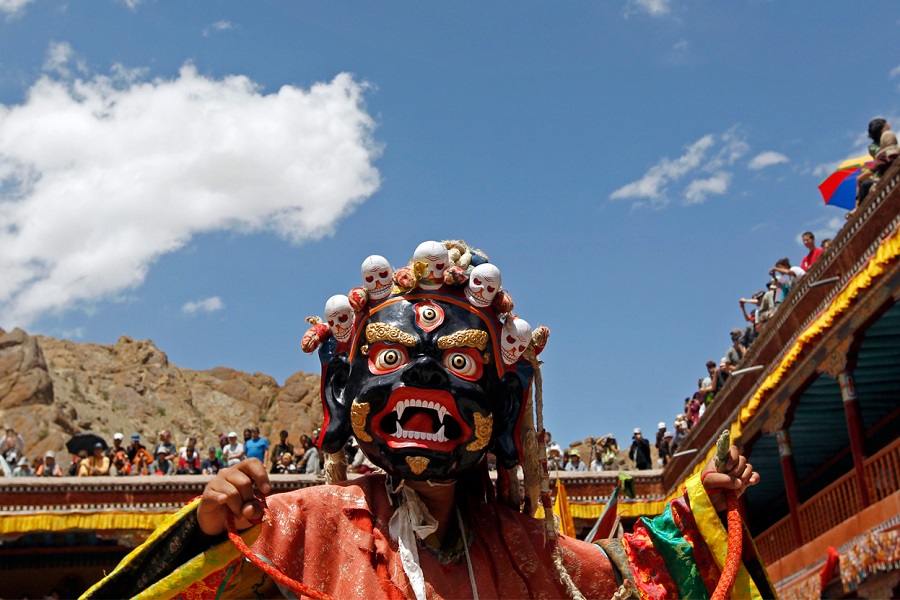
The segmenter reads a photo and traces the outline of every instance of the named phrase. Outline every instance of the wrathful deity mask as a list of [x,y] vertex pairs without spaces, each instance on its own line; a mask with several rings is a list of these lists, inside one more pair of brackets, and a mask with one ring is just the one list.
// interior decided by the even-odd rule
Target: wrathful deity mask
[[[442,480],[455,479],[459,473],[474,467],[491,447],[508,467],[518,462],[515,434],[524,392],[518,376],[497,368],[499,353],[494,326],[468,307],[466,300],[449,296],[445,299],[412,295],[386,300],[368,315],[349,355],[337,355],[327,365],[324,385],[326,405],[330,417],[322,448],[330,453],[342,447],[351,431],[371,461],[397,478]],[[429,315],[442,313],[443,322],[429,331],[422,314]]]
[[537,354],[546,342],[548,330],[540,327],[533,339],[530,325],[511,313],[512,302],[507,291],[500,302],[500,270],[481,252],[456,241],[420,243],[409,266],[395,271],[384,257],[372,255],[362,263],[363,287],[330,298],[325,308],[327,328],[319,318],[309,317],[312,327],[304,337],[303,347],[308,353],[318,347],[323,369],[321,389],[325,420],[318,443],[327,454],[340,451],[352,434],[368,458],[398,481],[402,479],[448,481],[475,467],[490,450],[504,468],[512,468],[521,458],[520,435],[526,391],[531,383],[531,366],[521,355],[533,343]]

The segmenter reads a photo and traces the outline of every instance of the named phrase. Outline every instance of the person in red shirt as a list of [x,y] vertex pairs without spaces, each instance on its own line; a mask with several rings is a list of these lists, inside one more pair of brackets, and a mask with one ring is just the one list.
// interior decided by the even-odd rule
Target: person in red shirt
[[805,271],[808,271],[813,264],[817,261],[823,251],[821,248],[816,247],[814,234],[808,231],[802,234],[803,243],[810,252],[802,259],[800,267]]
[[190,475],[197,474],[201,474],[201,467],[200,460],[193,446],[187,446],[185,455],[179,457],[179,463],[177,469],[177,474],[186,474]]

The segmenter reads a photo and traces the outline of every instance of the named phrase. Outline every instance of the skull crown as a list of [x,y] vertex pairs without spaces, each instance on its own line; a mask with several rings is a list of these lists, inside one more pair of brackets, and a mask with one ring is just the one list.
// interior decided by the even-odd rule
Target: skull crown
[[542,351],[550,332],[545,326],[534,331],[528,322],[512,314],[512,300],[502,285],[501,270],[480,250],[472,248],[460,240],[439,242],[429,240],[418,245],[408,266],[395,270],[384,256],[372,254],[361,263],[362,286],[354,288],[346,295],[333,295],[325,304],[325,325],[315,325],[322,321],[315,316],[307,319],[313,326],[304,337],[303,350],[310,353],[320,346],[330,334],[342,346],[353,338],[356,324],[366,320],[357,318],[357,314],[366,311],[368,303],[385,301],[389,297],[408,293],[445,292],[465,299],[471,306],[494,315],[501,326],[499,345],[503,363],[509,368],[522,358],[529,345],[533,345],[536,354]]

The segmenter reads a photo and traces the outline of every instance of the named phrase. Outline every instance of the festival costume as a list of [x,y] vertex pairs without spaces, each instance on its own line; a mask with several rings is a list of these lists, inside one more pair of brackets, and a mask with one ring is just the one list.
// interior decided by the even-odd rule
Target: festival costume
[[[108,576],[84,595],[90,598],[125,597],[157,598],[292,597],[298,581],[314,594],[340,598],[544,598],[709,597],[724,565],[727,535],[697,475],[688,482],[684,496],[674,500],[659,518],[639,521],[632,535],[591,544],[558,534],[552,520],[543,432],[540,384],[531,398],[532,379],[541,382],[537,356],[550,334],[512,315],[512,298],[501,288],[499,271],[483,254],[457,242],[427,242],[418,248],[410,265],[394,272],[385,259],[373,255],[362,264],[365,287],[328,299],[325,310],[327,323],[313,318],[302,345],[305,351],[318,350],[323,367],[322,394],[326,417],[318,442],[328,456],[324,471],[331,484],[268,497],[263,522],[241,533],[247,559],[225,535],[210,537],[200,532],[195,513],[198,499],[170,519]],[[408,482],[455,486],[454,514],[441,541],[434,534],[438,524]],[[733,597],[763,598],[775,596],[747,535]],[[341,474],[342,450],[351,433],[372,462],[387,472],[346,481]],[[490,449],[498,459],[497,489],[487,480],[485,454]],[[519,482],[508,470],[523,463],[525,498],[519,499]],[[544,521],[531,517],[539,503],[544,507]]]

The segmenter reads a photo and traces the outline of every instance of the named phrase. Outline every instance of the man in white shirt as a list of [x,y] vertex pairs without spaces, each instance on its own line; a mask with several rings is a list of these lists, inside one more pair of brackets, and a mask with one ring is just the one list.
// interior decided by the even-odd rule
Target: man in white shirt
[[243,444],[237,441],[237,433],[233,431],[228,434],[228,444],[222,449],[226,464],[229,467],[238,464],[245,456]]

